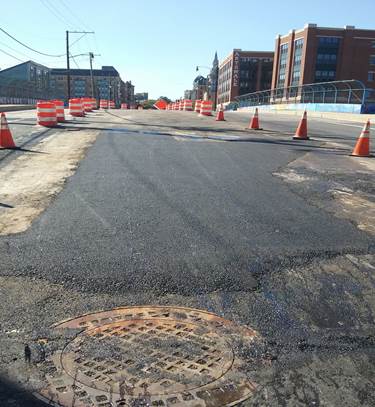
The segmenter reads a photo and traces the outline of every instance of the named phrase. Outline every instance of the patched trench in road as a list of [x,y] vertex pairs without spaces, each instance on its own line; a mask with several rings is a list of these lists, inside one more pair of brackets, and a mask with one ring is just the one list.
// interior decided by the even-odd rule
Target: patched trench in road
[[129,307],[85,315],[58,324],[53,328],[59,332],[76,330],[77,334],[63,349],[58,349],[50,355],[40,364],[38,373],[43,372],[43,380],[47,383],[36,394],[50,404],[57,403],[62,407],[78,406],[130,406],[137,405],[160,406],[192,406],[196,407],[213,406],[218,407],[231,406],[251,397],[258,385],[249,380],[241,369],[244,362],[235,352],[232,346],[234,340],[246,341],[249,347],[258,335],[252,329],[240,326],[213,314],[195,309],[178,307]]
[[94,142],[99,132],[91,131],[80,131],[78,133],[67,131],[56,133],[41,141],[33,149],[26,152],[11,162],[6,166],[0,169],[0,177],[2,181],[0,187],[0,197],[2,205],[0,209],[0,235],[7,235],[25,231],[33,221],[49,204],[52,198],[62,190],[65,180],[73,174],[80,161],[83,157],[87,148]]
[[[49,276],[32,269],[22,270],[22,277],[1,279],[1,314],[5,316],[0,328],[3,353],[0,357],[2,370],[20,367],[13,377],[15,382],[21,381],[24,368],[20,360],[24,341],[43,339],[43,332],[34,335],[33,329],[42,331],[47,322],[58,321],[68,315],[79,315],[86,312],[127,304],[162,303],[184,305],[205,309],[255,328],[265,340],[265,349],[272,362],[267,370],[254,365],[252,358],[262,359],[264,353],[249,344],[237,358],[244,361],[246,376],[259,386],[246,402],[245,406],[274,405],[285,405],[285,400],[289,400],[290,405],[329,405],[352,406],[361,404],[372,407],[375,390],[373,383],[373,348],[371,338],[375,313],[373,274],[375,265],[372,256],[337,256],[335,252],[323,259],[321,251],[300,254],[307,257],[308,263],[283,256],[272,261],[263,258],[254,263],[255,276],[260,277],[261,287],[256,291],[248,273],[239,277],[237,272],[219,275],[214,269],[215,278],[205,286],[206,281],[189,274],[178,275],[186,280],[183,287],[177,287],[177,280],[150,272],[143,281],[135,272],[128,286],[122,281],[112,286],[110,281],[95,281],[97,287],[102,284],[103,290],[94,294],[76,276],[70,281],[53,277],[63,284],[56,289]],[[62,338],[57,348],[53,335],[47,347],[47,364],[42,363],[33,355],[32,376],[27,376],[25,382],[31,388],[45,371],[54,372],[56,365],[48,361],[68,344],[68,350],[84,352],[88,359],[99,353],[107,358],[106,349],[113,350],[114,360],[118,359],[119,338],[116,334],[106,339],[107,348],[97,347],[101,339],[89,334],[105,327],[100,323],[87,328],[83,326],[78,329],[63,329]],[[52,383],[39,389],[51,390],[53,398],[59,393],[55,385],[65,387],[54,378],[47,377]],[[95,403],[105,405],[111,396],[110,391],[96,395]],[[167,344],[179,344],[185,349],[190,345],[176,336]],[[108,329],[118,326],[128,329],[128,322],[119,320],[119,324],[108,322]],[[167,393],[161,401],[181,397]],[[85,398],[84,389],[74,388],[80,397]],[[85,339],[78,350],[76,339],[80,336]],[[112,398],[120,396],[120,382],[117,393],[112,393]],[[137,323],[134,328],[139,336],[139,328],[145,328]],[[126,384],[125,391],[131,391],[133,385]],[[102,366],[103,361],[96,361],[96,367]],[[166,326],[160,317],[160,327]],[[77,291],[72,294],[67,286]],[[156,346],[161,343],[154,337]],[[192,345],[191,351],[198,350]],[[248,286],[244,286],[245,276]]]

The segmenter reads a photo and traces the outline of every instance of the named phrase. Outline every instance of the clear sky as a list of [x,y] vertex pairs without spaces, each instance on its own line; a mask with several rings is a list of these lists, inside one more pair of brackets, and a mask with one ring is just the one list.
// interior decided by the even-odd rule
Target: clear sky
[[[91,51],[102,54],[95,59],[95,67],[112,64],[120,73],[123,80],[132,80],[137,92],[149,91],[150,97],[167,96],[173,99],[182,96],[185,89],[191,88],[193,79],[198,74],[195,70],[196,65],[211,65],[216,50],[221,61],[234,47],[246,50],[273,50],[275,37],[279,33],[286,33],[293,28],[301,28],[308,22],[324,26],[337,26],[354,25],[360,28],[375,28],[375,0],[298,0],[190,0],[186,1],[176,0],[17,0],[9,1],[1,0],[0,27],[4,29],[23,42],[45,53],[60,54],[65,53],[65,30],[94,30],[96,35],[88,35],[72,46],[72,54],[78,54]],[[1,69],[17,64],[17,60],[1,52],[5,51],[24,61],[30,59],[52,67],[65,67],[65,58],[51,58],[36,54],[24,48],[0,32],[0,65]],[[79,57],[75,60],[81,68],[89,68],[88,58]],[[72,42],[80,36],[76,34],[71,37]],[[201,74],[206,75],[208,71],[202,67]]]

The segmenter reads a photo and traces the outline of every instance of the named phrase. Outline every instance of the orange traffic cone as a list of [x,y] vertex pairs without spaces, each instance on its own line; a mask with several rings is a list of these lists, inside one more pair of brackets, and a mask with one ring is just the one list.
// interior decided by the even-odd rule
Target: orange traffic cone
[[258,107],[257,109],[256,107],[255,112],[249,124],[248,129],[260,130],[259,124]]
[[363,129],[360,135],[352,153],[351,156],[364,157],[369,157],[370,155],[370,120],[368,120]]
[[16,146],[13,140],[13,138],[9,128],[5,114],[6,113],[1,113],[0,134],[0,147],[5,148],[15,148]]
[[216,121],[225,121],[224,114],[224,112],[223,105],[221,104],[218,112],[216,117]]
[[293,139],[302,140],[308,140],[309,138],[307,134],[307,113],[305,110],[304,113],[299,124],[294,137],[293,138]]

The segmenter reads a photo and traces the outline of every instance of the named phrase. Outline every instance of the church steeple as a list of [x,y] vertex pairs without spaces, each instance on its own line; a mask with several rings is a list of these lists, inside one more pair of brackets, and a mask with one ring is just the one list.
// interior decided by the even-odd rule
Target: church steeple
[[219,65],[218,56],[217,57],[217,52],[216,50],[215,55],[213,62],[213,66],[215,67]]

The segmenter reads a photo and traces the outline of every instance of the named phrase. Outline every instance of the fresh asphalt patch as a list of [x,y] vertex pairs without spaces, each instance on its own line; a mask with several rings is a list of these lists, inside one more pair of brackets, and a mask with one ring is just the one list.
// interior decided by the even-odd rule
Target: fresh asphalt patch
[[[38,339],[47,338],[47,357],[72,338],[68,336],[57,337],[49,328],[56,322],[91,312],[123,306],[151,304],[181,306],[206,310],[255,330],[260,340],[250,345],[239,338],[233,347],[244,363],[242,370],[252,382],[260,385],[243,406],[375,405],[373,327],[375,311],[373,273],[373,237],[346,219],[341,219],[310,202],[308,184],[299,186],[304,193],[296,193],[279,177],[273,175],[309,151],[325,150],[320,143],[304,146],[278,142],[268,142],[181,143],[160,133],[187,132],[198,125],[195,119],[186,119],[180,131],[167,125],[176,126],[178,112],[169,116],[163,131],[156,126],[169,112],[130,112],[138,121],[154,123],[155,127],[129,125],[126,131],[103,131],[65,187],[26,232],[0,238],[2,315],[0,347],[5,350],[0,359],[1,366],[14,381],[29,389],[37,384],[30,382],[30,369],[39,369]],[[22,360],[25,341],[32,347],[32,364],[29,369]]]

